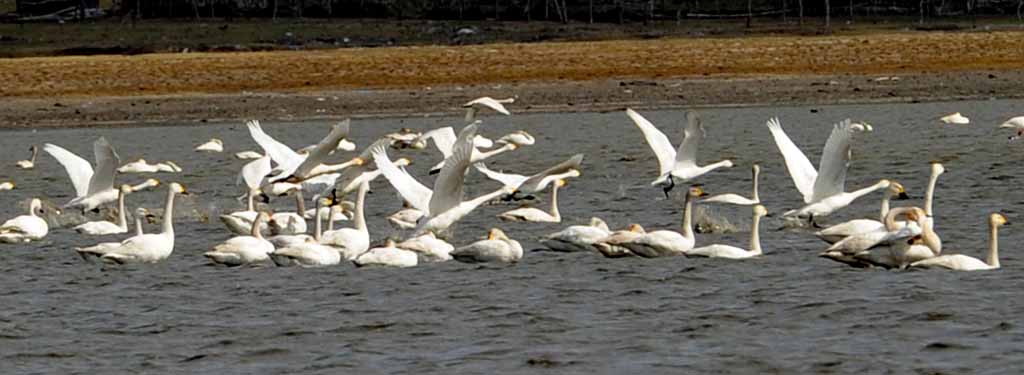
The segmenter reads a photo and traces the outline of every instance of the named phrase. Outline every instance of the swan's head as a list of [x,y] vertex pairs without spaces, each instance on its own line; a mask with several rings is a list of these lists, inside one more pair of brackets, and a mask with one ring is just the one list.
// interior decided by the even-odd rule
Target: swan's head
[[132,188],[131,192],[143,190],[149,188],[155,187],[160,185],[160,181],[154,178],[150,178],[139,184],[131,187]]
[[758,164],[753,164],[752,167],[752,173],[755,174],[759,174],[760,172],[760,168]]
[[850,124],[850,130],[862,132],[869,132],[873,131],[873,127],[869,124],[865,122],[855,122]]
[[909,199],[909,197],[906,193],[904,187],[900,183],[896,182],[892,182],[889,186],[888,191],[891,197],[893,197],[898,200],[902,200]]
[[705,196],[709,194],[704,190],[702,186],[698,185],[694,185],[689,188],[688,194],[691,198],[695,198]]
[[755,216],[759,217],[763,217],[767,215],[768,213],[767,209],[762,205],[758,205],[753,206],[753,211]]
[[630,232],[642,234],[645,233],[645,230],[640,224],[634,223],[628,226],[627,230]]
[[569,177],[577,177],[581,176],[581,171],[577,169],[572,169],[568,172],[567,172],[565,176],[568,178]]
[[181,172],[182,170],[182,168],[172,161],[165,161],[164,164],[165,164],[171,168],[174,172]]
[[151,214],[149,210],[143,207],[139,207],[133,212],[135,212],[135,216],[140,218],[150,216]]
[[32,213],[41,214],[43,213],[42,205],[42,201],[41,200],[37,198],[33,198],[30,202],[30,210]]
[[945,170],[944,166],[939,162],[936,161],[931,163],[931,174],[937,176],[942,174],[946,171]]
[[37,152],[38,148],[37,145],[32,145],[31,147],[30,145],[29,151],[34,153]]
[[356,157],[351,160],[352,165],[361,166],[365,164],[366,162],[363,158],[359,157]]
[[497,228],[492,228],[488,233],[487,239],[490,240],[509,240],[509,239],[505,233],[501,230]]
[[730,160],[727,159],[727,160],[722,161],[722,166],[726,168],[730,168],[734,166],[734,163]]
[[136,163],[147,164],[149,163],[145,160],[146,159],[141,158],[137,160]]
[[134,190],[132,186],[130,185],[124,184],[119,187],[119,192],[123,194],[127,194],[133,192]]
[[174,193],[184,195],[189,195],[188,191],[186,190],[184,186],[176,182],[174,182],[170,184],[170,190]]
[[396,166],[407,166],[412,164],[412,163],[411,159],[403,157],[398,159],[394,162],[395,167]]
[[997,227],[1006,225],[1010,225],[1010,223],[1006,217],[1002,214],[998,213],[994,213],[990,215],[990,226]]
[[560,179],[555,182],[555,183],[557,187],[564,187],[566,184],[567,186],[567,181],[564,179]]
[[322,198],[318,198],[318,203],[323,207],[327,207],[332,206],[335,202],[335,200],[330,197],[320,197]]

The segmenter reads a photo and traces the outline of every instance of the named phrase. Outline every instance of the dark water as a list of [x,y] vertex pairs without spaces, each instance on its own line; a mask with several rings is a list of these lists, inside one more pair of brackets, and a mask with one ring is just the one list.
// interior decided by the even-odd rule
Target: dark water
[[[482,373],[497,369],[507,373],[809,373],[1006,373],[1024,366],[1021,256],[1018,245],[1024,237],[1013,225],[1001,232],[1003,270],[977,273],[856,270],[814,256],[826,246],[804,231],[777,231],[779,216],[766,219],[762,235],[765,257],[741,262],[685,258],[608,260],[592,254],[528,253],[520,264],[508,267],[483,267],[456,263],[426,264],[412,269],[298,268],[222,268],[208,265],[201,253],[229,236],[219,222],[202,223],[202,217],[240,208],[233,176],[242,164],[230,154],[256,148],[241,125],[2,132],[4,177],[16,179],[20,189],[1,193],[0,218],[21,214],[28,198],[38,195],[62,204],[72,192],[62,168],[43,154],[32,172],[12,169],[30,143],[53,142],[91,159],[91,140],[105,134],[124,159],[177,160],[186,173],[157,177],[182,182],[197,195],[179,200],[176,252],[163,264],[110,267],[83,263],[70,248],[122,237],[86,238],[66,228],[52,230],[44,242],[0,248],[0,373]],[[847,184],[851,190],[887,177],[903,183],[913,197],[923,197],[930,160],[942,160],[947,168],[938,185],[935,208],[945,252],[983,256],[987,247],[986,214],[1000,210],[1019,223],[1019,174],[1024,144],[1009,145],[995,125],[1024,111],[1021,100],[919,104],[726,109],[702,110],[709,137],[699,156],[702,163],[730,157],[738,166],[703,178],[708,192],[749,194],[749,163],[762,163],[762,199],[776,215],[801,203],[763,122],[774,114],[815,164],[832,122],[848,117],[872,122],[875,132],[858,137]],[[578,152],[586,153],[584,174],[560,193],[562,225],[499,223],[494,215],[512,206],[484,206],[460,225],[456,245],[469,243],[495,224],[533,249],[538,236],[598,215],[617,228],[636,221],[648,228],[677,228],[680,201],[665,201],[660,190],[646,185],[655,178],[656,162],[640,134],[623,113],[527,115],[487,118],[482,133],[493,136],[524,128],[537,137],[537,145],[498,158],[491,167],[532,172]],[[383,218],[400,206],[387,182],[378,179],[368,200],[370,232],[375,241],[395,234]],[[426,129],[459,122],[455,118],[355,121],[353,137],[360,146],[399,126]],[[749,236],[749,208],[711,207],[712,214],[735,223],[739,233],[698,236],[697,244],[724,243],[746,246]],[[324,124],[265,124],[268,132],[294,147],[312,143],[328,132]],[[827,219],[834,223],[857,217],[877,217],[878,192]],[[641,111],[677,143],[681,111]],[[390,153],[414,158],[413,170],[422,177],[439,156],[432,148],[427,152]],[[129,206],[159,207],[164,187],[129,197]],[[225,139],[227,153],[195,154],[191,148],[213,136]],[[958,110],[973,120],[969,126],[942,125],[934,118]],[[498,187],[475,176],[469,180],[471,196]],[[274,206],[290,210],[293,201],[280,199]],[[121,175],[119,182],[134,182],[140,175]]]

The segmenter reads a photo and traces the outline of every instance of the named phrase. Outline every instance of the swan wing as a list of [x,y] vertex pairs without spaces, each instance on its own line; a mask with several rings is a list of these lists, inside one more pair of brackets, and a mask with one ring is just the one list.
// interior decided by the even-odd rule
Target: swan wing
[[472,107],[476,105],[479,105],[487,107],[495,111],[505,115],[510,115],[510,113],[504,106],[501,102],[490,97],[483,97],[472,100],[463,105],[463,107]]
[[633,121],[643,134],[646,140],[659,162],[659,175],[663,175],[671,171],[676,159],[676,153],[667,137],[650,122],[632,109],[627,108],[626,113]]
[[697,112],[691,110],[686,112],[687,125],[684,131],[684,138],[676,152],[675,165],[681,165],[696,166],[696,158],[699,146],[705,137],[705,132],[700,118]]
[[94,173],[91,165],[88,161],[61,147],[48,143],[43,145],[43,150],[48,153],[58,161],[65,169],[75,190],[77,197],[83,197],[87,195],[89,189],[90,181]]
[[108,190],[113,189],[116,169],[120,162],[119,157],[114,149],[104,137],[101,137],[94,142],[94,151],[96,163],[96,168],[90,180],[89,185],[88,194],[93,194]]
[[236,183],[244,182],[250,189],[255,189],[262,185],[260,184],[264,178],[271,170],[271,159],[269,155],[267,155],[246,164],[242,168]]
[[461,203],[463,196],[463,185],[466,173],[470,163],[472,153],[475,149],[473,141],[479,126],[479,121],[468,125],[461,130],[453,148],[451,156],[446,158],[443,166],[435,182],[429,205],[429,212],[431,216],[439,214]]
[[403,169],[401,169],[393,164],[386,153],[386,148],[387,142],[377,142],[375,147],[372,153],[374,162],[379,170],[404,199],[408,202],[415,208],[424,212],[428,212],[432,195],[432,191],[428,188],[420,183]]
[[286,176],[292,175],[305,176],[311,172],[313,168],[323,163],[326,159],[337,147],[340,141],[348,136],[350,128],[350,120],[348,118],[334,126],[328,135],[324,138],[310,151],[308,155],[296,168],[293,172],[285,175]]
[[777,117],[768,120],[766,124],[773,137],[776,144],[784,159],[788,171],[797,189],[804,197],[804,203],[810,203],[813,193],[813,186],[818,174],[811,163],[801,150],[794,144],[783,130]]
[[480,172],[491,179],[499,182],[506,186],[515,187],[517,188],[529,179],[527,177],[522,175],[502,173],[491,170],[485,166],[483,162],[474,163],[474,167]]
[[456,135],[452,127],[443,127],[423,133],[414,143],[427,140],[428,139],[433,139],[435,145],[446,159],[451,154],[453,146],[456,140]]
[[279,165],[283,166],[298,165],[304,158],[285,144],[279,142],[267,134],[263,131],[258,120],[249,120],[246,124],[253,139],[264,151],[265,154],[270,156],[273,161]]
[[851,121],[847,119],[834,125],[831,133],[823,149],[817,176],[813,186],[813,200],[820,200],[836,194],[844,192],[845,186],[846,173],[849,165],[852,134],[850,130]]

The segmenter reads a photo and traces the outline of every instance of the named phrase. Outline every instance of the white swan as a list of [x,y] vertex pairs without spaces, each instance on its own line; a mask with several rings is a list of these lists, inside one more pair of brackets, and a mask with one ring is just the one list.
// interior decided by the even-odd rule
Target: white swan
[[480,205],[496,197],[513,192],[514,188],[503,188],[467,201],[463,201],[463,185],[471,154],[474,148],[472,141],[479,125],[475,123],[466,126],[460,133],[452,153],[435,182],[433,191],[421,184],[405,171],[395,166],[388,158],[385,147],[377,147],[372,153],[375,164],[389,182],[410,205],[424,213],[416,233],[421,234],[431,230],[438,235]]
[[561,216],[558,209],[557,196],[559,188],[566,186],[566,180],[560,178],[552,185],[551,200],[551,207],[549,213],[534,207],[526,207],[515,209],[499,214],[498,218],[505,221],[544,222],[558,223],[561,222]]
[[836,211],[847,206],[857,199],[878,190],[884,189],[888,189],[891,184],[890,180],[881,180],[875,184],[868,187],[850,192],[841,192],[827,197],[798,209],[788,211],[782,215],[785,217],[807,217],[809,221],[813,224],[816,217],[827,216]]
[[245,160],[258,159],[264,156],[263,155],[254,151],[243,151],[234,154],[235,158],[242,160]]
[[574,252],[586,252],[588,251],[599,252],[595,244],[603,239],[608,237],[611,233],[606,223],[598,217],[592,217],[588,225],[576,225],[570,226],[558,232],[546,235],[540,241],[541,244],[550,249],[555,251]]
[[345,163],[330,165],[323,164],[327,157],[335,151],[340,141],[348,135],[350,127],[350,120],[346,120],[334,125],[328,135],[324,138],[304,156],[272,138],[262,131],[258,121],[253,120],[247,123],[251,136],[278,165],[274,171],[275,175],[268,178],[268,182],[282,182],[299,183],[316,177],[334,175],[330,180],[331,185],[337,177],[336,173],[350,166],[364,163],[361,159],[355,158]]
[[73,229],[80,234],[97,235],[101,235],[125,233],[128,231],[127,220],[125,208],[125,198],[127,194],[131,193],[131,186],[127,185],[122,185],[119,190],[118,201],[118,222],[114,223],[109,221],[93,221],[84,223],[74,227]]
[[463,106],[466,110],[465,121],[468,123],[475,121],[478,113],[482,108],[489,108],[504,115],[512,115],[505,107],[504,104],[514,103],[515,97],[503,99],[494,99],[490,97],[480,97],[463,104]]
[[1019,138],[1024,135],[1024,116],[1018,116],[1009,119],[1003,123],[998,127],[1003,128],[1010,128],[1016,130],[1015,135],[1009,137],[1009,141],[1011,142]]
[[418,221],[424,216],[424,212],[412,207],[407,201],[403,201],[403,209],[400,210],[387,217],[389,224],[396,229],[402,230],[407,229],[415,229]]
[[447,261],[452,259],[451,253],[454,249],[454,246],[444,240],[437,238],[432,232],[430,232],[408,239],[395,245],[399,248],[415,252],[422,256],[424,260],[432,262],[438,262]]
[[38,152],[38,146],[32,145],[30,148],[31,155],[30,159],[26,160],[17,161],[16,166],[22,169],[33,169],[34,167]]
[[0,183],[0,191],[9,190],[14,190],[16,186],[14,182],[12,181],[7,181]]
[[206,142],[194,148],[195,151],[206,152],[223,152],[223,143],[221,139],[213,138]]
[[43,214],[42,201],[34,197],[30,202],[28,214],[19,216],[6,221],[0,226],[0,243],[22,243],[40,240],[48,234],[48,225],[46,221],[37,214]]
[[336,248],[343,258],[347,260],[351,260],[368,250],[370,241],[367,225],[366,225],[364,208],[366,195],[369,188],[369,183],[368,181],[361,184],[357,194],[356,206],[353,221],[354,228],[344,228],[323,233],[320,243]]
[[[520,147],[532,145],[534,142],[534,138],[524,131],[519,132],[507,135],[498,142],[501,146],[485,151],[478,150],[479,145],[474,146],[470,159],[470,163],[478,163],[494,157],[503,153],[516,150]],[[438,174],[442,169],[446,161],[450,156],[451,152],[446,153],[443,151],[445,158],[436,164],[430,169],[429,174]],[[438,130],[447,129],[444,133],[447,137],[455,133],[450,128],[436,129]],[[434,135],[435,143],[440,150],[443,146],[438,141],[437,135]],[[478,121],[473,124],[481,124]],[[517,137],[512,135],[517,133]]]
[[384,245],[380,247],[373,248],[359,255],[352,260],[355,265],[359,267],[370,266],[383,266],[404,268],[416,266],[418,263],[418,258],[415,252],[398,248],[393,240],[387,239]]
[[616,244],[629,249],[632,253],[647,258],[680,255],[692,249],[695,243],[695,238],[692,228],[692,203],[696,198],[707,195],[701,186],[691,186],[687,193],[683,212],[682,233],[669,230],[661,230],[648,232],[631,241],[618,243]]
[[[78,252],[84,260],[88,260],[91,256],[104,253],[121,245],[121,242],[106,242],[104,243],[99,243],[91,247],[79,248]],[[135,212],[134,224],[135,226],[135,236],[140,236],[144,234],[143,227],[143,219],[151,215],[148,210],[142,207],[138,207]]]
[[579,177],[581,174],[580,170],[584,154],[576,154],[570,158],[556,165],[530,176],[526,176],[515,174],[498,172],[488,169],[484,163],[477,163],[473,164],[476,169],[490,179],[500,182],[506,186],[517,189],[517,192],[528,194],[536,193],[543,190],[553,181],[573,177]]
[[458,248],[450,254],[457,261],[469,263],[477,263],[496,262],[511,263],[518,262],[523,257],[524,253],[523,249],[518,241],[510,239],[504,232],[497,228],[493,228],[489,231],[487,239],[475,242],[469,245]]
[[702,203],[721,203],[746,206],[760,204],[758,189],[760,168],[758,164],[754,164],[752,167],[752,183],[753,185],[751,198],[747,198],[739,195],[731,193],[715,195],[701,200]]
[[271,235],[291,235],[305,233],[307,230],[307,224],[304,215],[306,211],[302,191],[301,189],[295,189],[289,192],[295,199],[296,203],[296,212],[278,212],[271,215],[271,219],[268,224]]
[[[293,246],[308,242],[319,241],[318,238],[307,234],[280,234],[269,237],[268,240],[277,248],[281,248]],[[314,197],[315,206],[314,210],[329,210],[333,208],[335,203],[332,198],[322,198],[318,195]],[[319,215],[310,218],[317,221],[327,220],[327,215]],[[322,234],[322,226],[321,228],[321,236]]]
[[169,161],[154,164],[150,164],[144,159],[139,159],[137,160],[126,164],[118,168],[117,171],[121,173],[156,173],[160,172],[175,173],[183,172],[182,170],[176,163]]
[[422,132],[417,131],[407,128],[402,128],[397,132],[387,133],[384,137],[388,142],[390,147],[398,149],[413,148],[425,148],[425,144],[416,145],[416,141],[422,136]]
[[966,255],[956,254],[942,255],[914,262],[910,264],[911,267],[920,268],[943,268],[960,271],[992,270],[1000,268],[998,252],[998,227],[1005,225],[1009,225],[1009,221],[1002,214],[994,213],[989,216],[990,238],[990,246],[987,258],[984,262],[980,260]]
[[[270,156],[265,156],[254,161],[247,163],[241,170],[237,179],[236,183],[244,183],[247,188],[246,194],[247,204],[246,210],[242,211],[236,211],[229,214],[220,215],[219,218],[231,232],[240,235],[247,234],[253,222],[258,214],[255,208],[254,198],[260,193],[261,180],[271,171]],[[265,230],[269,227],[264,223],[261,230]]]
[[686,111],[687,125],[683,132],[684,137],[677,150],[673,148],[671,143],[665,135],[646,119],[632,109],[627,108],[626,113],[643,134],[646,140],[659,162],[659,177],[653,181],[652,185],[662,187],[667,197],[670,190],[674,187],[675,179],[686,181],[699,177],[715,169],[723,167],[732,167],[733,163],[729,160],[724,160],[704,166],[698,166],[696,158],[699,146],[705,137],[705,133],[701,120],[695,111]]
[[93,210],[100,205],[117,199],[117,190],[113,187],[116,166],[120,163],[120,159],[113,148],[103,136],[92,143],[96,161],[96,171],[87,161],[63,148],[49,143],[43,145],[43,149],[58,161],[65,169],[75,190],[76,197],[63,206],[65,207],[81,207],[83,211]]
[[782,129],[778,118],[773,118],[767,121],[767,126],[773,136],[774,140],[784,159],[788,171],[797,189],[803,196],[804,203],[809,204],[817,202],[845,191],[846,174],[850,159],[850,153],[853,131],[870,130],[869,126],[853,123],[848,119],[834,125],[831,133],[823,149],[819,166],[819,170],[815,170],[810,161],[790,139]]
[[145,234],[131,237],[121,242],[119,246],[105,249],[85,248],[75,248],[84,259],[87,255],[95,255],[106,261],[118,263],[136,262],[147,263],[153,263],[161,261],[170,256],[174,248],[175,236],[173,228],[173,202],[176,194],[188,195],[184,187],[178,183],[170,183],[165,203],[162,232],[158,234]]
[[[890,209],[883,220],[884,228],[880,230],[858,234],[845,238],[831,246],[818,256],[857,267],[879,266],[889,268],[898,266],[901,262],[900,256],[907,250],[905,244],[907,240],[922,233],[922,229],[925,225],[925,211],[917,207],[899,207]],[[897,221],[897,217],[904,217],[905,221]]]
[[859,234],[884,230],[885,226],[883,222],[890,209],[890,200],[894,198],[898,200],[909,199],[903,186],[897,182],[892,181],[881,201],[880,215],[878,220],[868,219],[857,219],[834,225],[816,232],[815,235],[825,241],[831,243],[835,243],[847,237]]
[[746,250],[734,246],[715,244],[692,249],[684,253],[687,256],[706,257],[736,259],[744,259],[758,256],[762,254],[762,250],[759,239],[759,220],[768,213],[764,206],[758,204],[753,206],[753,218],[751,230],[750,249]]
[[204,256],[217,264],[223,264],[229,266],[236,266],[253,263],[264,262],[269,260],[269,254],[275,251],[274,245],[267,240],[263,238],[260,229],[260,224],[270,219],[269,213],[261,212],[253,223],[250,234],[246,236],[237,236],[215,246],[212,251],[204,253]]
[[[326,246],[319,243],[322,238],[322,224],[320,218],[315,218],[313,239],[299,244],[279,248],[269,255],[275,264],[279,266],[289,266],[318,267],[336,265],[340,263],[341,255],[336,249],[330,246]],[[325,205],[318,198],[317,205]]]
[[595,243],[594,246],[603,256],[610,258],[618,258],[636,256],[629,249],[622,246],[621,244],[631,242],[635,240],[646,233],[643,227],[639,224],[634,223],[629,225],[626,229],[613,232],[606,237]]
[[940,121],[947,124],[956,124],[961,125],[970,123],[970,120],[959,112],[947,115],[940,118]]

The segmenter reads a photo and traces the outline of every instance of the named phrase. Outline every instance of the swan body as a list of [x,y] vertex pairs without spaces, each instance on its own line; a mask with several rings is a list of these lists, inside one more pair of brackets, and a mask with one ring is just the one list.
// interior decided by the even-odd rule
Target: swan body
[[[483,151],[478,150],[476,145],[472,150],[470,157],[470,164],[479,163],[506,152],[513,151],[521,147],[534,144],[534,138],[524,131],[520,131],[503,137],[497,142],[502,145],[491,150]],[[435,174],[440,172],[446,161],[449,153],[445,159],[439,162],[430,169],[429,174]]]
[[[233,212],[225,215],[220,215],[219,218],[232,233],[239,235],[246,235],[250,230],[259,213],[255,209],[255,199],[260,190],[261,183],[266,175],[270,173],[271,167],[271,160],[269,156],[264,156],[244,165],[239,173],[236,183],[244,183],[247,188],[246,192],[247,206],[246,210]],[[265,222],[261,224],[261,230],[267,230],[270,226]],[[293,188],[298,189],[297,185]]]
[[122,185],[119,190],[118,203],[118,222],[114,223],[109,221],[94,221],[81,224],[73,228],[77,233],[92,235],[101,235],[125,233],[128,231],[127,220],[125,208],[125,196],[131,192],[131,186],[127,185]]
[[470,123],[476,120],[477,113],[484,108],[488,108],[504,115],[512,115],[505,107],[504,104],[514,103],[515,99],[516,98],[496,99],[489,97],[480,97],[463,104],[463,107],[466,108],[465,122]]
[[42,201],[35,197],[30,203],[29,212],[27,215],[21,215],[6,221],[0,226],[0,242],[5,243],[23,243],[40,240],[47,235],[49,227],[46,221],[37,215],[37,213],[42,213]]
[[576,225],[570,226],[558,232],[547,235],[540,240],[541,244],[550,249],[555,251],[574,252],[599,252],[595,244],[610,235],[611,233],[606,223],[599,218],[593,217],[588,225]]
[[654,153],[659,163],[659,177],[653,181],[651,185],[663,187],[666,197],[675,184],[673,178],[686,181],[699,177],[715,169],[723,167],[732,167],[733,163],[729,160],[724,160],[704,166],[697,166],[696,159],[698,149],[705,136],[705,132],[700,118],[695,111],[686,111],[687,125],[683,132],[684,137],[677,150],[673,148],[671,143],[665,135],[646,119],[632,109],[627,108],[626,113],[643,134],[648,144]]
[[366,194],[369,189],[369,182],[365,182],[359,187],[357,198],[355,212],[353,220],[354,227],[325,232],[322,236],[320,242],[325,245],[334,246],[344,259],[351,260],[368,250],[370,242],[368,230],[366,225],[364,207]]
[[694,248],[695,238],[692,228],[692,204],[693,200],[706,194],[700,186],[692,186],[687,193],[683,217],[682,233],[669,230],[660,230],[647,233],[631,241],[620,243],[620,245],[628,249],[633,253],[640,256],[648,258],[681,255]]
[[144,159],[139,159],[137,160],[126,164],[118,168],[117,171],[121,173],[156,173],[160,172],[177,173],[181,172],[182,170],[176,163],[169,161],[154,164],[150,164]]
[[454,249],[454,246],[444,240],[437,238],[431,231],[424,234],[411,238],[397,244],[398,248],[416,252],[426,261],[435,262],[447,261],[452,259],[451,253]]
[[777,146],[783,157],[790,176],[799,192],[803,195],[805,205],[815,203],[845,191],[845,180],[850,158],[850,154],[853,132],[858,131],[870,131],[871,127],[853,123],[848,119],[834,125],[831,133],[823,149],[818,171],[812,164],[800,149],[793,143],[783,130],[778,118],[772,118],[767,122],[767,126]]
[[417,149],[425,148],[426,144],[424,143],[417,143],[416,141],[422,136],[422,132],[418,132],[408,128],[401,128],[399,131],[387,134],[383,137],[388,141],[390,147],[398,149],[412,148]]
[[388,239],[384,246],[371,249],[361,254],[353,259],[353,263],[357,266],[361,267],[368,266],[383,266],[404,268],[417,266],[418,262],[418,258],[415,252],[398,248],[393,240]]
[[424,215],[423,211],[411,207],[407,207],[387,217],[389,223],[396,229],[412,229],[416,228],[418,222]]
[[962,125],[970,123],[969,119],[961,114],[960,111],[952,114],[947,115],[940,118],[940,121],[947,124],[955,124]]
[[264,262],[269,260],[269,254],[274,252],[275,248],[273,244],[262,237],[260,230],[260,225],[271,217],[265,212],[261,212],[253,223],[249,236],[237,236],[215,246],[211,251],[204,253],[204,256],[217,264],[223,264],[229,266],[236,266],[253,263]]
[[1015,129],[1016,131],[1015,135],[1009,137],[1009,141],[1012,142],[1021,137],[1024,136],[1024,116],[1018,116],[1009,119],[1003,123],[998,127],[1003,128],[1008,128]]
[[113,148],[103,136],[92,143],[96,161],[96,169],[87,161],[65,149],[49,143],[43,145],[43,150],[56,159],[65,169],[75,190],[76,197],[64,205],[64,207],[80,207],[85,211],[94,209],[100,205],[117,199],[117,190],[113,188],[116,165],[120,164],[120,159]]
[[475,242],[469,245],[461,247],[451,253],[452,257],[457,261],[469,263],[483,263],[494,262],[511,263],[518,262],[524,255],[523,249],[518,241],[513,240],[507,237],[504,232],[496,228],[492,228],[489,233],[487,239]]
[[[322,234],[322,221],[319,216],[314,219],[314,234],[312,238],[300,243],[284,247],[279,247],[269,255],[271,259],[276,265],[282,266],[319,267],[336,265],[340,263],[341,259],[341,255],[335,248],[321,244]],[[316,201],[318,209],[324,205],[324,199],[317,198]]]
[[[103,254],[121,246],[121,242],[106,242],[104,243],[100,243],[90,247],[78,248],[76,249],[80,256],[81,255],[84,260],[88,260],[93,255]],[[140,236],[144,234],[142,222],[143,218],[150,215],[147,209],[141,207],[136,210],[135,221],[136,236]]]
[[900,200],[909,199],[903,186],[897,182],[892,181],[881,201],[880,216],[878,220],[866,219],[857,219],[834,225],[816,232],[815,235],[829,243],[834,243],[853,235],[878,231],[884,231],[885,226],[883,223],[885,217],[888,213],[890,205],[890,200],[894,198]]
[[274,235],[292,235],[305,233],[307,230],[307,225],[305,219],[299,214],[292,212],[281,212],[272,214],[269,224],[269,230]]
[[0,191],[8,190],[12,190],[16,187],[14,182],[10,181],[8,181],[0,183]]
[[206,142],[194,148],[195,151],[206,152],[223,152],[223,142],[219,139],[213,138]]
[[247,160],[258,159],[262,157],[263,157],[263,155],[254,151],[243,151],[241,152],[235,153],[234,156],[238,159],[243,160]]
[[[319,215],[325,220],[329,220],[331,222],[345,221],[349,220],[349,216],[344,213],[344,210],[340,209],[336,209],[337,206],[332,207],[327,207],[321,208]],[[316,213],[316,209],[310,209],[305,211],[304,215],[303,215],[305,219],[313,219]]]
[[646,233],[643,227],[635,223],[628,226],[627,229],[613,232],[606,237],[595,243],[594,246],[603,256],[610,258],[618,258],[636,256],[629,249],[621,245],[622,244],[634,241]]
[[760,204],[758,189],[758,184],[760,169],[759,165],[755,164],[752,167],[752,180],[753,188],[751,198],[747,198],[733,193],[714,195],[700,201],[703,203],[721,203],[745,206],[748,206]]
[[[834,244],[819,256],[856,267],[880,266],[887,268],[898,267],[905,259],[903,254],[907,251],[906,241],[915,236],[922,234],[926,228],[925,211],[917,207],[898,207],[888,211],[883,221],[885,227],[882,230],[852,235]],[[871,250],[879,246],[889,246],[888,250],[881,248],[877,250]],[[901,223],[896,219],[902,216],[907,220]]]
[[847,206],[860,197],[881,189],[887,189],[891,184],[889,180],[880,180],[879,182],[871,186],[851,192],[841,192],[827,197],[823,199],[805,206],[799,209],[788,211],[782,215],[786,217],[810,217],[813,221],[813,218],[818,217],[827,216],[836,211]]
[[30,147],[31,157],[27,160],[16,161],[16,166],[19,168],[28,170],[29,169],[33,169],[35,165],[36,158],[38,153],[38,148],[35,144]]
[[475,163],[474,167],[490,179],[500,182],[505,186],[517,189],[517,191],[528,194],[535,193],[544,190],[551,183],[557,180],[581,176],[580,169],[584,154],[576,154],[565,161],[535,174],[530,176],[498,172],[490,170],[482,163]]
[[561,179],[555,182],[552,186],[551,208],[549,213],[533,207],[525,207],[512,210],[499,214],[498,218],[505,221],[540,222],[544,222],[557,223],[561,221],[560,213],[558,209],[557,196],[558,189],[566,184],[565,180]]
[[751,232],[750,249],[748,250],[733,246],[716,244],[692,249],[685,253],[686,256],[738,259],[744,259],[758,256],[763,253],[759,239],[759,220],[769,212],[761,205],[755,205],[753,208],[753,218]]
[[990,246],[988,255],[986,261],[982,261],[976,258],[959,254],[942,255],[914,262],[910,264],[911,267],[920,268],[943,268],[952,270],[963,271],[993,270],[1001,267],[998,254],[998,228],[1002,226],[1010,224],[1004,215],[998,213],[994,213],[989,216],[990,236]]
[[184,187],[177,183],[170,183],[165,204],[162,232],[157,234],[144,234],[131,237],[121,242],[119,246],[101,249],[89,248],[77,248],[76,250],[84,257],[91,255],[99,256],[102,260],[117,263],[137,262],[144,263],[153,263],[161,261],[170,256],[173,251],[175,236],[173,228],[173,203],[175,194],[188,194]]

